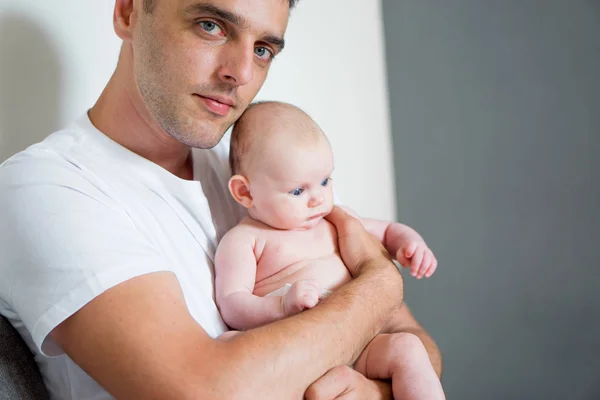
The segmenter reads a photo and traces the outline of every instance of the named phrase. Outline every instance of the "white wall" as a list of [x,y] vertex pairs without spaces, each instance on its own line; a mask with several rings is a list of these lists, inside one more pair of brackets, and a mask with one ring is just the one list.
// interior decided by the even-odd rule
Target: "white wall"
[[[389,124],[383,49],[383,33],[379,1],[302,0],[293,12],[286,38],[287,48],[275,61],[266,84],[257,98],[281,100],[296,104],[313,116],[330,138],[336,157],[335,185],[343,201],[365,216],[392,219],[395,213]],[[40,140],[52,131],[66,124],[92,105],[115,68],[120,43],[112,29],[112,1],[34,0],[0,0],[0,161],[31,144]]]

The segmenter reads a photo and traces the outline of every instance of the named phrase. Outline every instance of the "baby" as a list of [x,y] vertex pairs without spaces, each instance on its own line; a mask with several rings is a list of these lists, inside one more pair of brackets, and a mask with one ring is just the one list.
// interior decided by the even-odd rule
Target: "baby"
[[[278,320],[316,306],[319,301],[353,278],[339,255],[337,231],[324,217],[333,209],[332,173],[334,165],[331,147],[325,135],[311,118],[298,108],[285,103],[265,102],[251,105],[236,123],[232,133],[230,158],[233,175],[229,182],[229,189],[235,200],[248,209],[248,216],[224,236],[218,247],[215,260],[216,300],[224,321],[233,329],[246,330]],[[391,379],[394,397],[398,399],[444,399],[443,390],[422,343],[415,337],[405,341],[407,334],[380,334],[367,345],[353,367],[369,379]],[[405,225],[361,218],[366,229],[380,239],[390,253],[417,278],[430,277],[437,268],[437,260],[418,233]]]

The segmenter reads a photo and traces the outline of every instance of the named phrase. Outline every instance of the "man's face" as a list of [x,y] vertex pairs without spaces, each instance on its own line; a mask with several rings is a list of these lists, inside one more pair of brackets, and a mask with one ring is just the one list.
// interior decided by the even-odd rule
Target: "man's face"
[[151,14],[146,14],[139,6],[139,22],[133,36],[134,75],[145,105],[164,130],[173,137],[188,146],[203,148],[210,148],[217,144],[225,132],[241,114],[259,91],[267,75],[273,56],[281,50],[289,14],[288,0],[155,0],[155,7]]

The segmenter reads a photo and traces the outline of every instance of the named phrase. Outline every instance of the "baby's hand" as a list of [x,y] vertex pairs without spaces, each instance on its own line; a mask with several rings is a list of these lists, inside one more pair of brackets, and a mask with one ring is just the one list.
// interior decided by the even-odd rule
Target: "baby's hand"
[[438,262],[432,251],[428,247],[424,241],[419,239],[410,239],[403,244],[397,252],[396,258],[401,265],[411,269],[411,275],[419,279],[423,278],[424,276],[428,278],[435,272]]
[[313,307],[318,303],[321,293],[320,286],[316,280],[309,279],[305,280],[301,280],[294,283],[286,294],[282,297],[283,307],[285,316],[290,316],[298,313],[306,309],[309,309]]

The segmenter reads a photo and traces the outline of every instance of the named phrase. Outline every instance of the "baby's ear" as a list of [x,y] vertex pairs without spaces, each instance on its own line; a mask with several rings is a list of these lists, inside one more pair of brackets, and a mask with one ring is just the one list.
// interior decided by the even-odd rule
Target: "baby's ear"
[[250,191],[250,187],[249,182],[245,176],[239,175],[235,175],[230,178],[228,185],[229,190],[234,199],[240,204],[246,208],[251,208],[253,200]]

